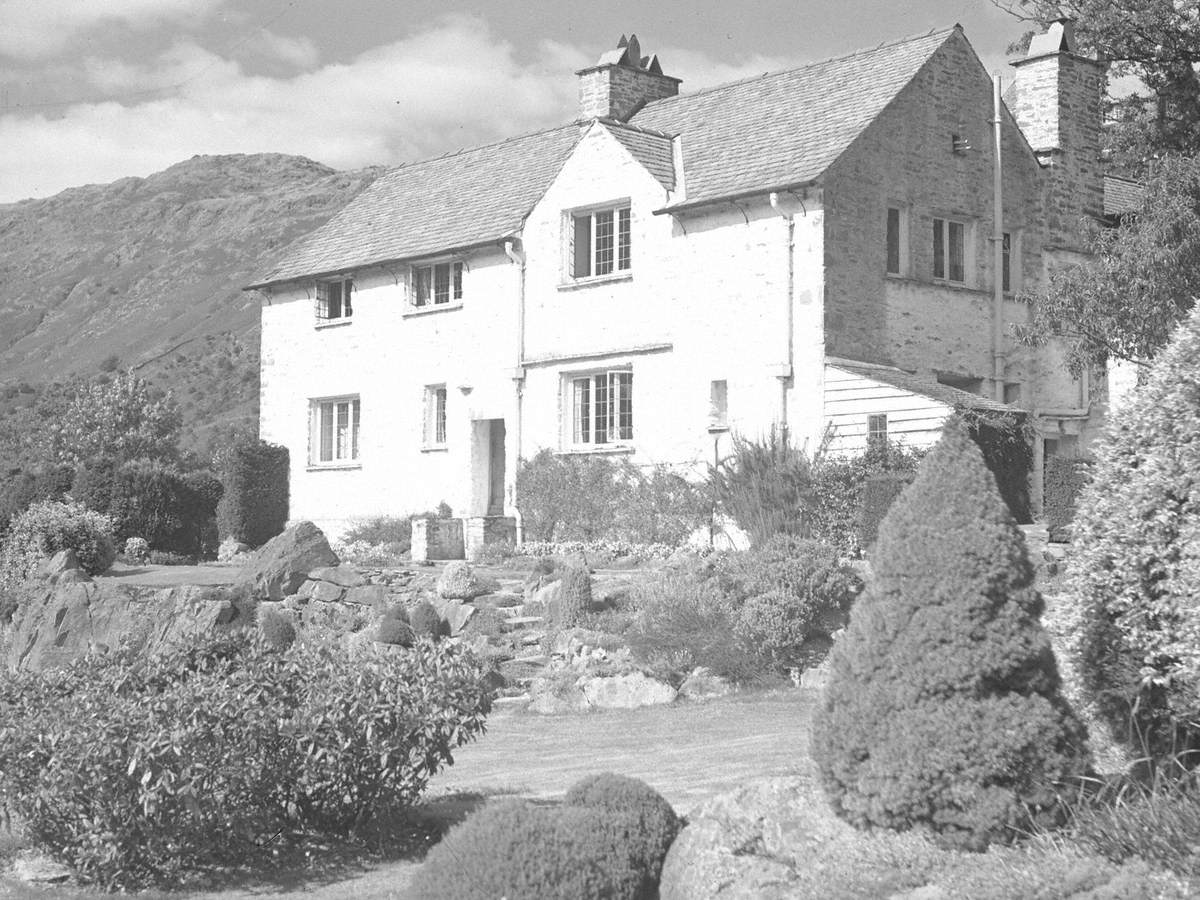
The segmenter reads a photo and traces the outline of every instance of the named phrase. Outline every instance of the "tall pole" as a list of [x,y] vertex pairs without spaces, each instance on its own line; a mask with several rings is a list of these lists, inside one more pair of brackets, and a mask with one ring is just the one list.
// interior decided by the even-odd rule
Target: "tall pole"
[[[1003,235],[1002,176],[1001,150],[1002,146],[1001,77],[997,72],[993,77],[993,152],[994,167],[993,175],[994,205],[993,226],[993,277],[994,285],[992,318],[992,347],[994,396],[997,401],[1004,402],[1005,397],[1003,333],[1004,305],[1003,270]],[[1012,261],[1012,255],[1010,251],[1010,266]]]

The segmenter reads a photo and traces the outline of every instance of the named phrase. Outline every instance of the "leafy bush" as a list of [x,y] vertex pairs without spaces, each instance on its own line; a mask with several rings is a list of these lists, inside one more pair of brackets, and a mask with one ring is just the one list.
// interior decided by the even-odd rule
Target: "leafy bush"
[[912,480],[912,475],[908,473],[879,472],[869,476],[862,486],[859,514],[859,544],[863,549],[871,546],[876,540],[879,527],[891,506]]
[[760,544],[777,534],[805,536],[808,532],[815,497],[811,462],[802,450],[791,445],[786,431],[781,432],[773,426],[762,441],[754,441],[734,434],[732,454],[710,470],[710,484],[718,507],[733,519],[750,537],[752,544]]
[[6,479],[0,493],[0,536],[6,532],[13,519],[37,502],[45,500],[63,500],[71,488],[73,469],[69,466],[48,466],[35,471],[20,471]]
[[814,498],[809,536],[832,546],[843,556],[858,557],[864,548],[862,536],[862,510],[864,485],[870,477],[882,473],[914,473],[925,452],[892,442],[873,442],[864,453],[853,457],[835,457],[822,452],[813,461],[813,482]]
[[116,471],[118,467],[117,461],[110,456],[105,455],[85,460],[76,469],[70,492],[73,499],[90,509],[98,512],[107,513],[112,504]]
[[332,644],[298,643],[280,649],[245,631],[145,658],[127,650],[78,660],[62,674],[22,674],[0,684],[0,805],[21,817],[32,840],[87,878],[111,889],[175,882],[183,871],[203,866],[248,863],[301,832],[343,836],[377,812],[411,805],[430,777],[449,761],[452,750],[479,735],[492,698],[477,659],[462,648],[425,642],[405,651],[350,653]]
[[198,561],[195,557],[185,554],[172,551],[156,550],[151,550],[147,560],[151,565],[168,566],[191,566],[196,565]]
[[1080,614],[1079,639],[1074,650],[1086,693],[1118,733],[1156,757],[1200,746],[1200,570],[1200,426],[1200,314],[1191,314],[1128,404],[1115,410],[1094,451],[1096,458],[1091,480],[1080,496],[1073,527],[1073,550],[1068,562],[1067,590]]
[[382,644],[406,647],[411,647],[415,639],[413,628],[404,620],[393,618],[385,618],[379,623],[376,634],[376,641]]
[[1092,462],[1090,457],[1057,455],[1049,458],[1044,465],[1043,513],[1047,523],[1050,541],[1066,541],[1070,539],[1070,529],[1079,496],[1089,479]]
[[175,537],[182,528],[183,485],[182,478],[177,470],[160,462],[151,460],[130,460],[116,469],[113,479],[110,505],[106,510],[114,524],[115,536],[120,542],[133,535],[143,536],[153,548],[162,550],[177,549]]
[[534,541],[593,540],[612,539],[641,543],[678,544],[709,520],[710,504],[699,487],[664,466],[654,466],[646,473],[626,460],[619,463],[606,456],[564,456],[544,448],[531,459],[521,461],[516,478],[517,504],[523,518],[525,538]]
[[355,524],[341,537],[345,544],[362,543],[374,547],[386,545],[390,551],[399,555],[411,551],[411,539],[412,521],[417,518],[433,518],[435,513],[422,513],[405,516],[377,516]]
[[733,638],[737,615],[736,606],[715,581],[678,573],[664,573],[637,586],[633,599],[637,610],[632,625],[625,634],[635,658],[650,668],[685,673],[701,666],[711,669],[714,673],[742,682],[757,680],[762,673],[762,663],[758,655]]
[[1060,681],[1049,640],[1038,620],[1043,608],[1021,535],[976,447],[960,425],[951,424],[920,466],[917,478],[884,519],[876,545],[871,586],[852,611],[848,630],[831,653],[831,678],[813,722],[812,753],[834,811],[855,825],[903,829],[925,824],[948,842],[977,847],[1014,838],[1032,822],[1054,823],[1061,815],[1054,785],[1081,775],[1087,766],[1084,730],[1059,694]]
[[289,504],[289,456],[287,448],[252,438],[242,437],[219,453],[217,464],[224,490],[217,507],[218,532],[221,538],[232,538],[254,546],[260,546],[283,531],[287,521]]
[[116,559],[111,521],[105,516],[86,509],[80,504],[71,502],[43,501],[31,506],[14,520],[0,550],[0,586],[13,586],[33,576],[43,560],[64,549],[74,549],[81,568],[92,576],[107,570]]
[[408,621],[414,634],[418,637],[425,637],[436,641],[449,634],[449,629],[447,624],[433,605],[428,600],[422,599],[416,603],[408,613]]
[[586,569],[578,566],[568,566],[562,570],[560,578],[561,586],[555,619],[555,625],[559,628],[568,628],[578,624],[591,606],[592,598],[592,589],[591,578]]
[[132,536],[127,538],[123,546],[122,553],[129,560],[139,563],[143,563],[149,561],[150,551],[150,547],[148,542],[143,538],[139,536]]
[[[450,832],[429,854],[413,880],[413,895],[432,900],[494,900],[499,897],[545,900],[570,897],[582,900],[650,900],[657,895],[657,884],[663,858],[679,823],[665,800],[640,783],[603,775],[572,788],[562,807],[544,807],[513,800],[488,804]],[[633,801],[636,807],[624,811],[612,801],[621,797]]]

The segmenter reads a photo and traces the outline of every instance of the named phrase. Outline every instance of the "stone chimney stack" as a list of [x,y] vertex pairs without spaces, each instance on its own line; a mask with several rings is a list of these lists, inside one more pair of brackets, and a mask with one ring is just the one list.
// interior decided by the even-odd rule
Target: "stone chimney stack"
[[636,34],[626,39],[623,35],[616,50],[605,52],[596,65],[578,71],[581,119],[609,118],[624,122],[646,103],[650,101],[677,95],[681,80],[663,74],[656,54],[643,57]]
[[1103,177],[1100,140],[1105,66],[1101,62],[1077,55],[1073,21],[1063,18],[1052,23],[1045,33],[1033,37],[1025,58],[1012,62],[1015,70],[1011,110],[1040,162],[1049,169],[1044,201],[1049,233],[1045,236],[1049,245],[1068,250],[1083,250],[1081,217],[1100,217],[1103,212]]

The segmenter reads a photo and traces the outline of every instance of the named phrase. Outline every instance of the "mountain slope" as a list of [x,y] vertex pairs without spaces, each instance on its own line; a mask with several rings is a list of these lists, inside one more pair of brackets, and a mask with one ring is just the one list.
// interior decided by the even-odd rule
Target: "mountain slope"
[[[69,189],[53,197],[0,205],[0,378],[1,416],[31,399],[11,389],[21,383],[33,386],[131,365],[161,388],[173,390],[184,407],[186,443],[201,449],[206,433],[231,423],[253,421],[257,416],[258,297],[240,290],[293,241],[325,222],[383,171],[379,168],[341,173],[305,158],[275,154],[194,157],[148,177]],[[0,464],[11,461],[0,448]]]

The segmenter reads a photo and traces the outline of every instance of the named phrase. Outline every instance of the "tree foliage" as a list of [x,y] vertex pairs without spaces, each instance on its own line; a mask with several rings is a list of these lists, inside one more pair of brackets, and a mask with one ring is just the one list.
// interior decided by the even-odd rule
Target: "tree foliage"
[[1042,29],[1053,20],[1066,16],[1075,20],[1078,49],[1109,63],[1109,78],[1136,79],[1137,89],[1110,101],[1107,141],[1116,168],[1139,177],[1151,160],[1170,153],[1192,155],[1200,151],[1200,80],[1194,66],[1200,62],[1200,0],[993,0],[993,4]]
[[163,395],[156,391],[145,381],[129,371],[107,379],[73,382],[56,391],[48,391],[38,402],[38,417],[46,424],[41,436],[45,456],[57,462],[77,464],[99,456],[108,456],[119,462],[138,458],[173,461],[177,456],[181,419],[178,407],[170,394]]
[[1152,165],[1143,200],[1134,214],[1126,216],[1116,228],[1093,227],[1090,242],[1092,258],[1078,265],[1053,272],[1045,292],[1027,297],[1032,307],[1032,321],[1019,329],[1022,339],[1034,345],[1055,337],[1065,345],[1068,364],[1075,374],[1113,359],[1142,362],[1155,356],[1200,296],[1200,160],[1167,158]]

